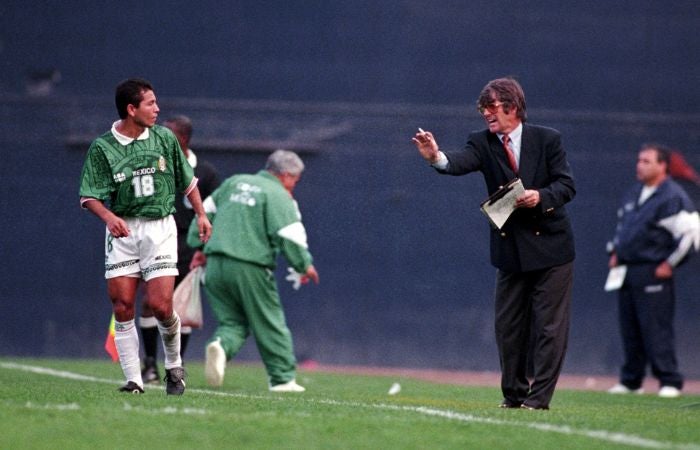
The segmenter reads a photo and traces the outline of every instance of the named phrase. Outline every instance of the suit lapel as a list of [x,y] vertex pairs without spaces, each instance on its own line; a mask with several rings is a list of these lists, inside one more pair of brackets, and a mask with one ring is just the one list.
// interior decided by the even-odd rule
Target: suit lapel
[[489,137],[490,149],[493,154],[499,165],[503,171],[506,179],[510,180],[516,177],[516,175],[510,167],[505,151],[503,144],[496,134],[489,133]]
[[527,125],[523,124],[523,129],[521,139],[521,145],[519,167],[519,175],[525,186],[531,186],[535,176],[537,161],[539,160],[541,149],[534,140],[534,137],[530,129]]

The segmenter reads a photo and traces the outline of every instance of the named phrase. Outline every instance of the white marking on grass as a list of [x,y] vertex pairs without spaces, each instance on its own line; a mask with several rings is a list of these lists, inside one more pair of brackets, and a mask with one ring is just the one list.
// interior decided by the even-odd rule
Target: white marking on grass
[[[514,421],[485,417],[481,417],[453,411],[417,406],[406,406],[386,404],[375,404],[356,402],[347,402],[328,399],[303,399],[297,396],[292,397],[280,396],[272,397],[268,396],[226,392],[203,389],[188,389],[187,393],[194,393],[244,399],[252,399],[283,400],[287,398],[326,405],[350,406],[364,408],[417,413],[423,415],[447,419],[465,423],[478,423],[490,425],[531,428],[538,431],[581,436],[613,443],[634,446],[643,448],[666,449],[700,450],[700,445],[668,442],[655,440],[629,434],[604,430],[596,430],[578,429],[564,425],[558,425],[539,422],[530,422]],[[13,369],[75,380],[114,384],[119,384],[120,380],[111,380],[47,368],[14,363],[0,362],[0,368]],[[188,413],[205,414],[204,410],[194,410]],[[163,408],[161,413],[173,413],[178,411],[167,411]],[[530,412],[533,416],[542,412]]]
[[124,411],[136,411],[149,413],[156,414],[174,414],[197,415],[205,415],[208,413],[205,409],[197,408],[188,408],[190,407],[179,408],[170,406],[166,407],[153,409],[154,408],[145,408],[142,406],[134,406],[128,403],[124,403]]
[[567,435],[576,435],[605,441],[614,443],[646,448],[665,449],[681,448],[684,449],[700,449],[700,446],[692,444],[678,444],[650,439],[628,434],[603,430],[596,430],[578,429],[564,425],[558,425],[539,422],[530,422],[510,421],[499,419],[479,417],[468,414],[447,411],[424,407],[412,407],[404,406],[399,409],[413,411],[432,416],[436,416],[458,421],[474,423],[482,423],[494,425],[514,426],[530,428],[545,432],[552,432]]
[[67,410],[79,410],[80,406],[76,403],[64,404],[49,404],[39,405],[29,401],[25,405],[26,408],[31,409],[54,410],[66,411]]
[[39,374],[49,375],[61,378],[76,380],[81,381],[86,381],[102,383],[117,384],[121,382],[117,380],[112,380],[79,374],[71,372],[62,371],[54,369],[9,362],[0,362],[0,367],[8,369],[14,369]]

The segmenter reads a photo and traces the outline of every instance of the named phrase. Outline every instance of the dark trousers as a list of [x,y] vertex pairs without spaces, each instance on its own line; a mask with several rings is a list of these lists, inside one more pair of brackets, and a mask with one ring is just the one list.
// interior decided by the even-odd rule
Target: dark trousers
[[[495,329],[502,373],[501,386],[505,401],[513,404],[523,404],[536,408],[548,408],[552,396],[561,371],[567,347],[570,318],[570,309],[573,279],[573,261],[562,265],[536,271],[516,273],[498,271],[495,298]],[[531,344],[533,348],[531,353],[532,383],[527,379],[528,355]]]
[[657,378],[662,386],[671,386],[681,389],[683,385],[683,379],[679,371],[675,351],[675,342],[673,322],[675,306],[674,284],[672,280],[662,280],[654,279],[643,285],[626,285],[619,291],[619,318],[625,358],[621,371],[621,383],[631,389],[636,389],[641,386],[644,378],[647,364],[650,364],[653,376]]

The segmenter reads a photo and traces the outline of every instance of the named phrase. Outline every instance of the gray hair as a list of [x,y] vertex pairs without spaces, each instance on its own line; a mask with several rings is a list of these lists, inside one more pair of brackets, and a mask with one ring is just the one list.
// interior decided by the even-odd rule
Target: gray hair
[[268,158],[265,167],[265,169],[274,174],[283,174],[285,173],[294,176],[300,175],[304,169],[304,164],[298,155],[295,152],[279,149],[271,154]]

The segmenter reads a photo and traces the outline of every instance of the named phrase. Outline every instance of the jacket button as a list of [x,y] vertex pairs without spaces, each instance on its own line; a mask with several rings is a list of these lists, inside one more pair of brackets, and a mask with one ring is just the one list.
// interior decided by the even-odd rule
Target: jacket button
[[535,234],[537,236],[541,235],[540,234],[540,231],[536,231]]
[[501,232],[501,237],[506,237],[506,233],[505,232]]

